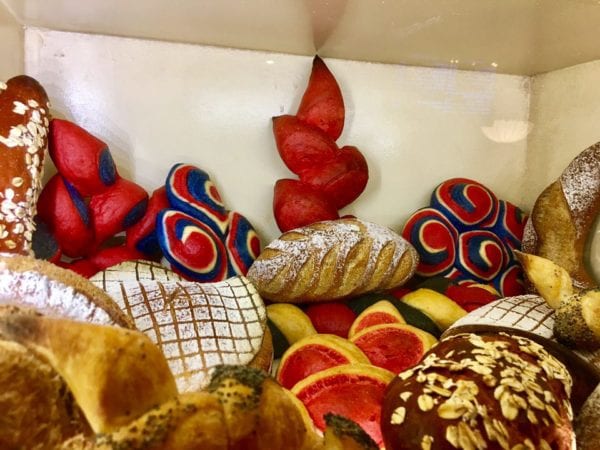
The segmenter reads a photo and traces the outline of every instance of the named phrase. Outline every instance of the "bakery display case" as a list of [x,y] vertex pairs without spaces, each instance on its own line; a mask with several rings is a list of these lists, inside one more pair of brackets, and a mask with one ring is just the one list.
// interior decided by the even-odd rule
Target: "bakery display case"
[[211,174],[227,205],[247,214],[266,242],[278,236],[271,209],[273,183],[290,174],[277,157],[270,117],[295,111],[307,80],[311,57],[320,53],[338,79],[346,102],[347,116],[341,143],[357,146],[369,161],[370,179],[364,194],[345,211],[397,229],[411,212],[425,204],[430,190],[443,180],[458,175],[480,181],[502,197],[528,210],[539,193],[577,153],[598,140],[594,119],[598,114],[598,52],[593,38],[600,8],[592,1],[492,1],[422,2],[300,1],[182,1],[172,5],[159,1],[103,2],[4,0],[0,10],[2,77],[25,71],[40,80],[49,92],[55,116],[71,119],[106,141],[123,172],[151,191],[165,178],[168,167],[177,162],[194,163]]
[[[595,0],[125,0],[0,0],[0,81],[23,73],[37,80],[49,97],[48,107],[38,85],[23,77],[0,85],[0,150],[19,148],[34,184],[24,195],[29,206],[39,187],[37,244],[47,238],[50,256],[33,260],[27,253],[32,212],[16,204],[25,179],[9,174],[0,198],[0,346],[9,354],[0,363],[17,365],[26,374],[15,390],[22,393],[39,381],[57,430],[46,442],[69,442],[63,449],[100,448],[152,427],[152,405],[169,411],[168,421],[165,449],[199,443],[187,432],[188,420],[210,430],[203,445],[221,448],[223,434],[232,442],[262,435],[253,445],[286,448],[288,436],[296,449],[382,448],[485,448],[486,439],[502,448],[548,448],[574,449],[573,413],[584,450],[600,436],[595,404],[600,394],[600,297],[594,289],[600,277],[600,91],[599,2]],[[354,396],[365,408],[341,405],[335,414],[351,416],[363,429],[326,414],[331,403]],[[146,402],[113,394],[103,410],[103,382],[117,392],[150,393]],[[242,414],[223,399],[234,396],[262,404]],[[87,390],[86,386],[121,361],[122,370]],[[50,144],[41,181],[35,178],[46,138]],[[4,255],[15,248],[12,231],[27,243],[21,256]],[[278,404],[287,416],[280,426],[269,406]],[[157,366],[147,381],[143,359],[148,356]],[[206,409],[220,419],[218,431],[211,417],[195,414]],[[301,223],[306,211],[326,220]],[[16,430],[14,442],[37,439]],[[129,386],[129,372],[148,382]],[[85,345],[75,345],[80,337],[94,352],[89,364]],[[20,309],[34,307],[45,315],[36,317]],[[75,347],[71,354],[58,344],[63,339]],[[286,211],[282,197],[299,202]],[[44,374],[56,370],[61,376],[50,382]],[[95,323],[98,332],[72,319]],[[112,349],[128,348],[121,360]],[[32,426],[42,434],[48,430],[34,421]],[[46,355],[43,364],[29,353]]]

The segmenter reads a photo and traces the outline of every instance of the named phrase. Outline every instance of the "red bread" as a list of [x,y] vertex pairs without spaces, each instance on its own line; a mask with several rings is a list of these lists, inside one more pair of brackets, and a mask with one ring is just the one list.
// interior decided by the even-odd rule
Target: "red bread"
[[432,450],[528,448],[566,450],[573,449],[574,434],[571,422],[572,416],[570,403],[571,377],[565,366],[552,356],[540,345],[524,337],[511,337],[506,334],[459,334],[443,340],[428,353],[420,364],[400,374],[388,387],[382,408],[382,430],[386,448],[392,450],[427,448]]
[[0,185],[2,189],[0,193],[0,252],[6,252],[27,255],[31,254],[31,242],[35,228],[34,217],[36,213],[36,203],[42,187],[42,179],[49,124],[49,109],[48,98],[42,86],[33,78],[23,75],[12,78],[5,83],[0,81],[0,168]]
[[120,177],[110,188],[101,194],[96,195],[91,198],[89,205],[91,213],[94,232],[97,246],[107,239],[128,228],[138,221],[144,214],[147,208],[148,196],[145,190],[135,183]]
[[114,162],[106,144],[81,127],[71,122],[65,120],[53,119],[51,123],[50,132],[49,153],[60,174],[70,182],[83,197],[102,193],[115,182],[118,176]]
[[88,208],[84,201],[74,188],[68,184],[60,174],[55,174],[46,184],[39,198],[38,205],[38,215],[49,227],[64,254],[73,258],[84,256],[93,250],[94,242],[94,233]]
[[288,168],[294,173],[298,175],[305,170],[325,164],[334,159],[339,150],[334,140],[321,130],[305,123],[294,116],[288,115],[273,117],[273,131],[277,147],[281,158]]
[[340,209],[346,206],[358,198],[365,188],[368,181],[368,166],[364,157],[356,147],[350,146],[345,146],[337,152],[332,160],[322,165],[316,165],[301,172],[300,179],[323,193],[336,208]]
[[302,227],[317,222],[327,220],[333,220],[339,218],[338,212],[333,204],[320,192],[309,185],[297,180],[287,179],[277,180],[275,184],[273,206],[275,219],[280,230],[285,232],[295,228]]
[[297,113],[297,117],[304,122],[320,129],[330,136],[333,140],[337,140],[340,136],[343,129],[345,118],[345,112],[344,103],[341,91],[336,79],[319,56],[315,56],[308,85],[303,96]]
[[159,212],[170,207],[166,192],[166,187],[163,185],[152,192],[148,202],[148,206],[144,215],[141,219],[127,230],[126,237],[126,244],[128,247],[152,256],[160,254],[160,248],[156,236],[156,219]]

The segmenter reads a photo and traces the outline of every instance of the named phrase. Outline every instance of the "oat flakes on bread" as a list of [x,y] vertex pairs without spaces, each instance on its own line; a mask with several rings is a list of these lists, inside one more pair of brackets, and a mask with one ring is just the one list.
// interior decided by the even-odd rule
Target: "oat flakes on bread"
[[50,114],[47,94],[42,86],[33,78],[21,74],[5,82],[0,81],[0,165],[2,169],[0,173],[0,196],[2,205],[0,217],[0,252],[8,252],[30,256],[33,233],[35,229],[34,217],[36,213],[36,203],[42,187],[42,178],[47,142]]
[[585,260],[586,250],[594,222],[600,211],[600,142],[589,147],[581,153],[568,165],[559,178],[545,189],[536,200],[529,220],[525,228],[522,247],[523,252],[534,254],[551,260],[565,269],[573,279],[576,287],[587,288],[597,285],[586,265]]
[[26,256],[6,254],[0,254],[0,305],[12,305],[33,308],[46,315],[64,317],[76,320],[100,324],[123,326],[127,328],[133,328],[133,323],[106,292],[97,287],[81,276],[69,270],[61,268],[49,262]]
[[248,271],[247,276],[255,285],[263,298],[279,302],[315,302],[341,299],[383,289],[391,289],[402,285],[413,275],[418,263],[417,251],[398,234],[385,227],[357,219],[350,218],[321,222],[288,231],[272,242],[263,250]]

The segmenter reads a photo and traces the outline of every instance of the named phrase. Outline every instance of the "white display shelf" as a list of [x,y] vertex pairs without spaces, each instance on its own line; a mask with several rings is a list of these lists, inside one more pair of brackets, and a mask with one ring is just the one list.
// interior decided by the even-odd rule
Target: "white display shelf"
[[594,23],[600,23],[600,4],[589,1],[474,0],[470,1],[279,1],[146,1],[0,0],[0,73],[3,79],[23,71],[37,78],[48,89],[55,115],[73,120],[108,143],[122,174],[152,191],[162,183],[170,166],[177,162],[193,163],[210,173],[227,206],[249,217],[266,243],[279,235],[271,210],[273,185],[278,178],[293,177],[279,158],[271,131],[271,116],[295,112],[307,81],[313,55],[318,51],[337,78],[346,103],[346,125],[339,144],[358,146],[369,162],[370,180],[364,193],[344,211],[398,230],[411,212],[427,203],[431,190],[447,177],[462,176],[482,181],[501,197],[529,210],[537,196],[581,150],[600,139],[600,48],[596,44]]

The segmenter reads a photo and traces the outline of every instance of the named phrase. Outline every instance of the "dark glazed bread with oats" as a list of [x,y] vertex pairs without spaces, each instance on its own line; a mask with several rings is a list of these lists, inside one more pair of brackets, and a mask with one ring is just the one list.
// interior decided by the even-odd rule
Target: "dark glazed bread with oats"
[[42,187],[43,162],[46,150],[49,122],[49,109],[48,98],[42,86],[33,78],[22,75],[13,78],[4,83],[0,80],[0,167],[0,186],[4,187],[0,194],[0,252],[6,252],[27,255],[31,254],[32,235],[35,228],[33,220],[36,213],[36,203]]
[[570,400],[571,377],[565,366],[551,355],[539,344],[524,337],[501,334],[458,334],[442,341],[427,354],[419,365],[398,375],[389,386],[384,399],[381,422],[385,445],[388,450],[408,450],[417,449],[442,450],[511,449],[568,450],[575,449]]
[[267,246],[249,269],[247,276],[257,288],[262,297],[273,301],[294,303],[305,302],[315,302],[346,298],[378,290],[395,288],[403,284],[413,275],[418,262],[417,251],[399,235],[386,227],[352,218],[320,222],[286,232]]

